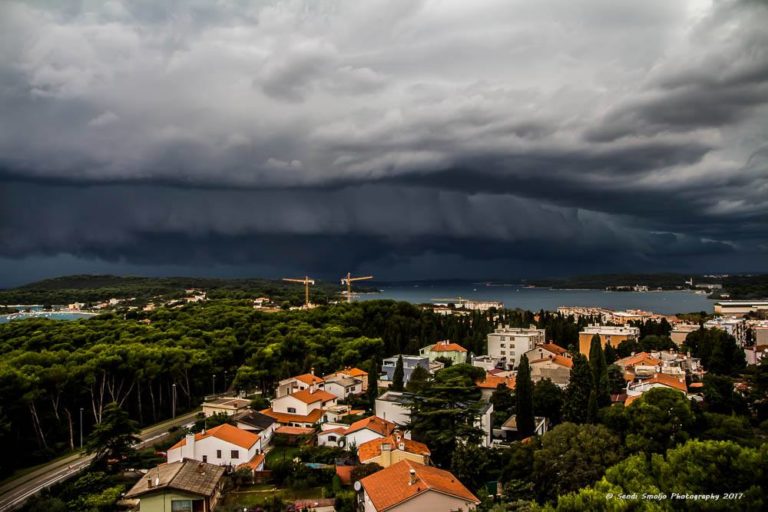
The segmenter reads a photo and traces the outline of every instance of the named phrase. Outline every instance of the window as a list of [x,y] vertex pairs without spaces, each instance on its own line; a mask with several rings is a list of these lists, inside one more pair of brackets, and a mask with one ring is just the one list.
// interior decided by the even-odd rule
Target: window
[[505,344],[503,343],[501,343],[500,346],[501,348],[505,348]]
[[172,500],[172,512],[193,512],[192,500]]
[[207,457],[207,455],[203,455],[202,457],[202,461],[203,463],[207,463],[208,462]]
[[296,413],[296,408],[292,407],[288,407],[288,413]]
[[220,459],[222,458],[222,454],[221,450],[216,450],[216,456],[219,460]]
[[507,354],[506,353],[503,349],[501,352],[500,350],[500,354],[503,356]]
[[231,459],[239,459],[239,450],[231,450]]
[[328,441],[331,442],[336,442],[337,438],[336,436],[330,435],[332,436],[328,436]]

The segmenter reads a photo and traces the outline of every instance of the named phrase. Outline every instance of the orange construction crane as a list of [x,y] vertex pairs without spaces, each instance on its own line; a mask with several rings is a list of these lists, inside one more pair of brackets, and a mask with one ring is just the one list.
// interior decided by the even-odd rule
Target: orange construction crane
[[352,282],[356,281],[367,280],[373,279],[373,276],[368,276],[352,277],[349,271],[346,276],[341,278],[341,284],[344,285],[346,284],[347,288],[346,295],[347,293],[347,302],[351,304],[352,298],[352,293],[351,288]]
[[305,307],[310,307],[309,294],[309,286],[315,284],[315,281],[307,276],[303,278],[283,278],[283,281],[299,283],[304,284],[305,288]]

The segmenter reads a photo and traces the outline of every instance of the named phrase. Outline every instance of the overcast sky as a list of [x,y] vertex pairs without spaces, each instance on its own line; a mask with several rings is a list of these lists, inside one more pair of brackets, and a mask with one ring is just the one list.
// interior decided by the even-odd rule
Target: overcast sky
[[373,273],[384,279],[539,276],[616,271],[768,271],[768,3],[764,1],[603,0],[397,1],[88,1],[12,2],[0,2],[0,287],[66,273],[175,274],[279,277],[285,273],[334,277],[346,271]]

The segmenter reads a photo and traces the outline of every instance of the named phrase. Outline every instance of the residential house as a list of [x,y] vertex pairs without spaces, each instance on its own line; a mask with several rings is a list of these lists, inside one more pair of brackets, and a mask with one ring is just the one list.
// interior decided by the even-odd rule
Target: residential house
[[467,362],[467,349],[455,343],[452,343],[448,340],[444,340],[420,349],[420,355],[428,358],[430,362],[437,360],[438,358],[450,360],[452,364],[461,364]]
[[363,392],[363,382],[360,378],[349,377],[339,373],[324,377],[324,390],[335,395],[340,399],[345,399],[350,396],[362,394]]
[[429,464],[430,451],[426,444],[411,440],[406,438],[399,430],[395,430],[394,433],[386,437],[379,438],[368,441],[358,446],[357,452],[359,461],[363,464],[374,463],[386,468],[402,460],[408,459],[423,464]]
[[298,391],[305,390],[312,386],[316,389],[324,389],[324,383],[323,379],[314,375],[314,369],[309,373],[292,377],[279,381],[275,396],[278,398],[294,393]]
[[604,349],[607,343],[616,348],[622,342],[626,340],[637,340],[641,331],[637,327],[623,326],[590,325],[579,332],[579,352],[588,358],[592,338],[596,335],[600,336],[601,345]]
[[206,401],[202,405],[202,412],[207,417],[217,414],[224,414],[231,416],[248,410],[251,401],[237,397],[220,397]]
[[338,427],[331,429],[321,431],[318,435],[318,444],[328,446],[353,447],[357,447],[371,440],[387,437],[393,433],[397,427],[395,423],[376,416],[370,416],[370,417],[359,420],[346,427]]
[[534,359],[529,362],[531,373],[531,379],[534,383],[547,378],[557,385],[564,388],[568,385],[573,362],[571,358],[558,355],[552,355],[539,359]]
[[673,342],[679,346],[683,344],[690,333],[696,331],[701,327],[697,324],[687,324],[679,323],[675,325],[670,333],[670,337]]
[[415,396],[411,393],[391,391],[387,391],[376,399],[375,404],[375,412],[376,416],[394,423],[400,426],[406,426],[410,421],[411,405]]
[[170,448],[167,452],[167,459],[169,463],[180,461],[184,459],[190,459],[217,465],[236,466],[250,461],[263,452],[260,436],[226,423],[196,434],[190,433]]
[[325,378],[335,375],[339,375],[345,377],[351,378],[358,379],[362,382],[362,392],[367,391],[368,387],[368,372],[359,368],[355,367],[347,367],[328,376]]
[[413,371],[419,365],[429,372],[430,368],[430,363],[429,358],[423,356],[407,355],[398,355],[390,358],[385,358],[382,363],[382,372],[379,379],[382,387],[389,387],[393,380],[398,358],[402,357],[403,361],[404,379],[404,384],[407,384]]
[[516,378],[513,376],[503,377],[505,376],[498,376],[491,373],[487,372],[484,379],[476,381],[476,385],[481,391],[481,399],[485,401],[489,401],[494,392],[498,387],[500,385],[504,385],[513,392],[516,384]]
[[661,372],[662,360],[653,356],[646,352],[640,352],[618,360],[614,363],[624,372],[626,380],[632,381],[637,377],[651,377],[657,373]]
[[479,411],[479,417],[475,424],[482,432],[482,437],[480,442],[481,446],[490,447],[492,443],[493,431],[493,410],[494,412],[493,404],[489,402],[482,402]]
[[402,460],[359,481],[358,500],[360,512],[424,512],[473,511],[481,501],[471,492],[450,472],[408,460]]
[[256,411],[248,410],[235,415],[233,419],[235,422],[235,426],[243,430],[258,434],[261,438],[264,448],[269,444],[277,426],[277,422],[274,418]]
[[514,328],[505,326],[495,329],[495,331],[487,335],[487,344],[488,348],[487,352],[490,357],[500,360],[508,367],[515,368],[519,365],[522,355],[531,350],[537,345],[545,343],[546,337],[546,333],[544,329],[538,329],[532,325],[528,328]]
[[[513,414],[503,423],[501,429],[507,441],[512,441],[517,440],[518,436],[518,432],[516,415]],[[534,418],[534,431],[533,435],[541,436],[547,432],[549,428],[549,421],[546,417],[536,416]]]
[[316,389],[312,386],[282,397],[276,398],[272,401],[272,407],[260,412],[273,418],[281,425],[301,427],[311,427],[323,418],[324,408],[336,405],[337,396],[322,389]]
[[550,342],[537,345],[531,350],[525,353],[525,354],[529,361],[537,360],[555,356],[570,357],[566,349],[554,343]]
[[126,499],[139,499],[139,512],[213,512],[221,495],[223,484],[224,468],[216,465],[190,460],[184,460],[176,462],[161,464],[149,470],[147,474],[136,483],[125,495]]
[[674,389],[681,392],[687,396],[688,390],[686,382],[684,377],[677,377],[661,373],[657,373],[653,377],[644,379],[638,379],[632,382],[628,383],[626,390],[627,398],[625,405],[627,405],[646,392],[654,388],[663,388]]

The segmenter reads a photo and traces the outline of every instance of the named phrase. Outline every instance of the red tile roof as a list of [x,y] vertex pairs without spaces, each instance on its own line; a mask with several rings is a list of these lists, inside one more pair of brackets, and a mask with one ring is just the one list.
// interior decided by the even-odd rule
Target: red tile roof
[[315,384],[323,383],[323,379],[313,375],[310,373],[294,376],[293,378],[302,382],[308,385]]
[[[248,431],[240,429],[232,425],[225,423],[207,430],[208,431],[195,434],[195,440],[196,442],[209,437],[214,437],[238,446],[249,449],[260,439],[260,436]],[[182,439],[169,449],[174,449],[182,447],[186,445],[186,439]]]
[[256,455],[249,461],[245,463],[238,465],[236,469],[246,469],[259,470],[259,467],[263,465],[266,456],[263,452]]
[[546,343],[540,346],[545,350],[549,351],[557,355],[563,355],[567,353],[567,350],[554,343]]
[[289,426],[280,426],[275,431],[276,434],[291,435],[305,435],[314,433],[314,429],[310,428]]
[[[434,491],[476,504],[480,503],[479,499],[474,495],[450,472],[407,460],[404,460],[360,480],[362,486],[378,512],[383,512],[428,491]],[[415,470],[415,482],[411,483],[411,470]]]
[[458,352],[467,352],[467,349],[455,343],[452,343],[448,341],[439,341],[431,346],[431,351],[436,352],[451,352],[449,351]]
[[395,430],[396,425],[393,423],[376,416],[370,416],[372,417],[365,418],[352,423],[345,433],[347,435],[364,429],[368,429],[383,436],[387,436]]
[[305,403],[309,404],[322,401],[325,402],[337,399],[337,396],[331,393],[327,392],[323,390],[317,390],[312,393],[309,389],[305,389],[292,393],[290,396],[299,400]]
[[[396,437],[394,434],[386,437],[372,440],[361,444],[358,448],[358,457],[361,463],[365,463],[371,459],[378,457],[381,453],[381,445],[385,443],[391,444],[391,450],[400,450],[418,455],[429,456],[431,453],[427,445],[404,437]],[[399,447],[402,443],[402,448]]]
[[340,373],[345,373],[351,377],[363,377],[368,375],[369,374],[365,371],[361,369],[354,367],[356,368],[351,368],[343,370],[344,371]]
[[624,358],[617,360],[616,364],[624,368],[637,366],[638,365],[657,366],[663,363],[661,360],[653,357],[646,352],[641,352],[634,355]]
[[270,408],[260,411],[260,412],[275,419],[278,423],[289,423],[293,422],[300,423],[315,423],[320,420],[323,414],[322,409],[314,409],[307,415],[302,415],[286,413],[276,412]]
[[503,384],[507,386],[510,390],[515,390],[516,380],[514,376],[504,378],[487,373],[485,379],[476,381],[477,386],[483,389],[496,389],[499,384]]
[[683,379],[670,375],[661,373],[657,373],[651,378],[644,381],[647,383],[657,383],[680,390],[687,393],[687,387],[684,377]]

